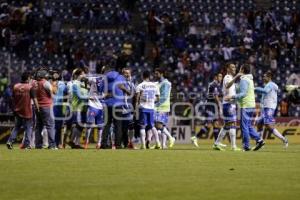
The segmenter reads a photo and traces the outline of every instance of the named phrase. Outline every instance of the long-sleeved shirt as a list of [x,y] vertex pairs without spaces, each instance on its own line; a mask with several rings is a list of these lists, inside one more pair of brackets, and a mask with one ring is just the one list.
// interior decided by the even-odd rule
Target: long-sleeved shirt
[[264,88],[258,87],[255,88],[255,91],[262,94],[261,103],[263,108],[269,108],[276,109],[277,105],[277,101],[278,85],[271,81],[267,83]]
[[160,112],[170,112],[170,100],[171,88],[171,84],[167,79],[163,79],[159,82],[159,86],[160,98],[157,104],[156,105],[156,110]]

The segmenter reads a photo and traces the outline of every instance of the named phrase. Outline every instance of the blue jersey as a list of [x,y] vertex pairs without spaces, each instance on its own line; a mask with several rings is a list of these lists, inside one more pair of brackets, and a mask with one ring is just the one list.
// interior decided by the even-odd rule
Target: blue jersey
[[68,89],[64,82],[62,81],[58,81],[57,86],[57,91],[54,97],[54,105],[59,105],[63,103],[64,99],[64,98],[67,94],[68,93]]
[[126,80],[125,80],[124,76],[123,76],[116,71],[111,71],[105,74],[107,82],[107,87],[103,87],[107,90],[106,92],[111,94],[113,96],[106,99],[105,100],[106,105],[109,106],[120,105],[124,105],[124,99],[125,95],[123,91],[117,86],[120,84],[124,84]]
[[261,103],[263,108],[270,108],[275,110],[277,107],[277,101],[278,85],[271,81],[267,83],[264,88],[260,88],[260,87],[255,88],[255,91],[262,94]]

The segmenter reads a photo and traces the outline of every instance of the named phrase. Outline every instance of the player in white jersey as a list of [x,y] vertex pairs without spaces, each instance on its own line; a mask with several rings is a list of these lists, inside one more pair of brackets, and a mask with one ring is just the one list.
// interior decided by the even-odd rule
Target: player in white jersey
[[261,103],[261,116],[258,121],[257,123],[258,127],[258,131],[262,137],[264,127],[269,131],[275,135],[277,137],[284,143],[284,147],[287,148],[288,146],[288,141],[286,137],[285,137],[274,127],[275,121],[274,114],[275,116],[275,111],[277,107],[277,98],[278,88],[277,84],[272,81],[272,72],[269,71],[264,74],[263,79],[263,80],[265,84],[264,88],[259,87],[255,88],[255,92],[262,94]]
[[231,142],[231,149],[234,151],[240,151],[241,149],[236,146],[236,122],[237,118],[236,109],[236,105],[234,102],[230,101],[225,101],[226,97],[236,95],[236,89],[235,82],[241,75],[239,72],[235,77],[236,71],[236,66],[233,64],[229,64],[227,67],[227,73],[223,79],[223,84],[222,88],[223,94],[223,113],[222,117],[223,117],[225,123],[218,136],[218,137],[213,146],[213,149],[218,150],[224,150],[221,145],[220,145],[227,132],[229,132],[229,134]]
[[103,110],[103,106],[101,102],[101,99],[103,99],[104,80],[103,77],[88,77],[90,86],[89,97],[88,103],[87,120],[88,127],[86,133],[86,137],[84,149],[88,149],[89,139],[92,129],[93,126],[96,126],[98,130],[98,140],[96,145],[96,149],[100,149],[101,141],[102,137],[102,133],[104,122]]
[[160,96],[159,90],[156,84],[155,83],[150,81],[150,72],[148,71],[144,71],[143,74],[143,82],[139,84],[136,88],[136,109],[139,109],[139,113],[138,117],[139,121],[139,125],[141,126],[140,132],[141,142],[141,149],[146,149],[146,134],[145,130],[147,126],[148,127],[150,132],[151,131],[155,138],[156,146],[155,144],[155,149],[161,149],[161,147],[157,130],[154,125],[155,101],[156,102],[159,98],[159,94]]

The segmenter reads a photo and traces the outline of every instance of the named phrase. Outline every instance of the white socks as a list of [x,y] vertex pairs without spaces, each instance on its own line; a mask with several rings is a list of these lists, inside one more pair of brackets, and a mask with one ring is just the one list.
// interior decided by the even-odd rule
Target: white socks
[[141,144],[144,148],[146,144],[146,134],[145,129],[140,129],[140,132]]
[[170,133],[166,127],[164,127],[163,130],[163,134],[167,136],[170,141],[172,138],[171,134]]
[[97,144],[100,145],[102,140],[102,131],[104,130],[100,129],[98,131],[98,139]]
[[285,141],[285,137],[276,129],[274,128],[272,132],[275,136],[284,142]]
[[236,129],[234,128],[230,128],[229,133],[230,138],[231,142],[231,146],[232,148],[236,148]]
[[228,130],[225,130],[223,127],[220,131],[220,132],[216,141],[215,140],[215,145],[219,145],[225,136]]
[[155,139],[156,145],[160,145],[159,136],[156,128],[154,127],[151,129]]

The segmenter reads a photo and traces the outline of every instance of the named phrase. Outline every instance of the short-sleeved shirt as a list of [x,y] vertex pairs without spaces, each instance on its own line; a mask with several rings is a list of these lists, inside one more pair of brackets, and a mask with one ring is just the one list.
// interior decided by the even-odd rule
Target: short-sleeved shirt
[[19,83],[15,85],[13,89],[13,97],[14,111],[21,117],[28,119],[32,118],[32,112],[31,99],[36,97],[35,91],[31,85],[32,84],[26,83]]
[[221,96],[222,90],[221,92],[220,84],[218,82],[214,81],[210,83],[209,82],[208,89],[207,98],[207,102],[212,102],[216,103],[215,98],[217,96]]
[[146,81],[141,82],[136,88],[136,93],[140,93],[140,105],[139,105],[141,109],[145,109],[154,110],[155,108],[155,104],[156,96],[159,95],[160,95],[159,89],[155,83],[154,82]]

